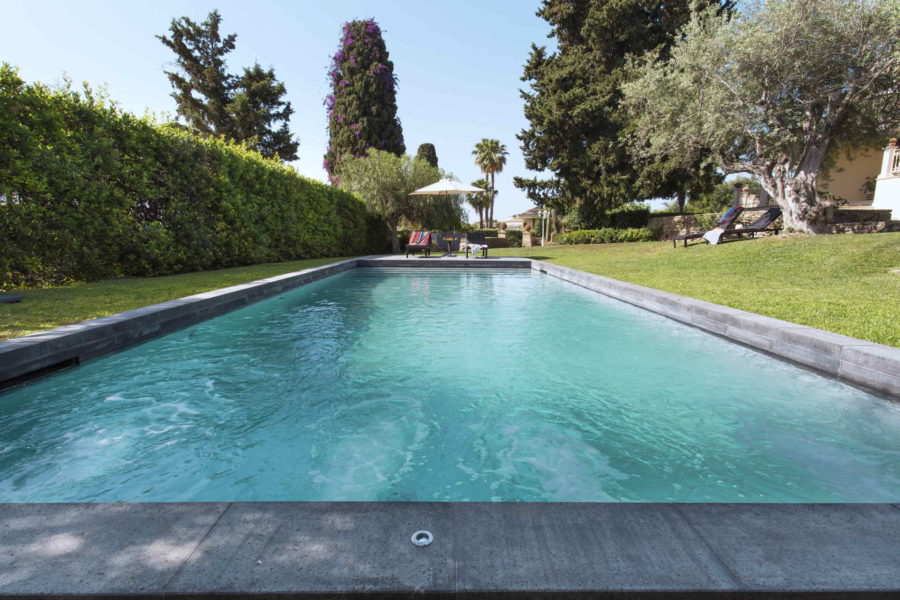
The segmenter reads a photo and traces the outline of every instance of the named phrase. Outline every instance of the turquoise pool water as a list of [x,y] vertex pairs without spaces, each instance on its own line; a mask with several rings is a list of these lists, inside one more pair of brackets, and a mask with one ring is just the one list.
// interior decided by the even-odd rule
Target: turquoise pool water
[[0,502],[338,500],[434,501],[872,502],[900,501],[900,407],[742,347],[544,275],[524,271],[356,269],[0,395]]

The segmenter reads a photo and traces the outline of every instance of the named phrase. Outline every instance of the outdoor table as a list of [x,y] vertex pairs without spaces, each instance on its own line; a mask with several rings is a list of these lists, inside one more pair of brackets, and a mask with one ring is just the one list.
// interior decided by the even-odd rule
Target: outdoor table
[[456,257],[452,250],[452,242],[461,240],[463,236],[456,235],[450,234],[452,235],[447,235],[442,238],[447,244],[447,252],[446,256],[451,257]]

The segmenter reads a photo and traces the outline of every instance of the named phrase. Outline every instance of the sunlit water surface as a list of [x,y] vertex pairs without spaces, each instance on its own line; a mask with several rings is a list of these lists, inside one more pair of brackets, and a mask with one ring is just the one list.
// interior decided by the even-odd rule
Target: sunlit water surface
[[0,395],[0,502],[345,500],[416,501],[880,502],[900,501],[900,407],[745,348],[544,275],[504,271],[356,269]]

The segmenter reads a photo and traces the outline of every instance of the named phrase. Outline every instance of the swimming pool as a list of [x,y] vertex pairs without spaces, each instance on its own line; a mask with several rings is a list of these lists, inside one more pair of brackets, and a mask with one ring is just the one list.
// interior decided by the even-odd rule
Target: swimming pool
[[525,271],[358,268],[0,395],[0,502],[339,500],[446,501],[856,502],[896,502],[900,497],[900,406],[694,329],[547,276]]

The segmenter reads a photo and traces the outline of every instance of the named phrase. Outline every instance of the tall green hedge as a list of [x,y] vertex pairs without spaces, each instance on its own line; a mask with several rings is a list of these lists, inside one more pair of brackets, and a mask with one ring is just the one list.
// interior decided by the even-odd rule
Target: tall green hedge
[[590,244],[636,242],[652,241],[658,239],[658,233],[648,228],[629,228],[623,229],[603,228],[595,230],[577,230],[566,233],[559,234],[555,239],[558,244],[565,245]]
[[86,89],[81,92],[23,83],[12,66],[0,66],[0,286],[36,285],[71,280],[87,280],[124,276],[148,276],[301,258],[355,255],[386,250],[385,226],[368,214],[363,202],[346,192],[301,176],[290,167],[245,148],[219,140],[199,137],[171,125],[160,125],[124,112]]

